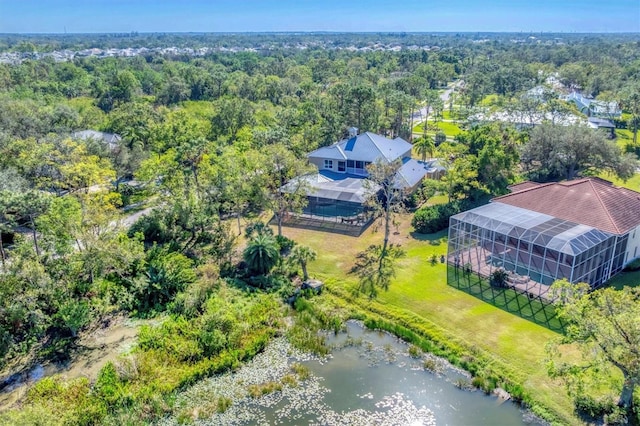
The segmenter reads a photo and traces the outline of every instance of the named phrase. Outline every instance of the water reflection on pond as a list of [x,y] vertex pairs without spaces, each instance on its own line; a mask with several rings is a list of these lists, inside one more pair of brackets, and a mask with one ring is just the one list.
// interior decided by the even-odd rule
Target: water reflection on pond
[[[425,356],[409,355],[409,345],[387,334],[366,330],[358,323],[351,321],[347,323],[347,332],[328,338],[337,347],[328,359],[320,360],[292,349],[283,338],[276,339],[262,354],[236,372],[205,380],[180,395],[177,406],[200,424],[223,425],[245,425],[264,424],[299,425],[304,424],[337,425],[521,425],[537,420],[519,410],[516,405],[478,391],[472,392],[459,389],[455,384],[470,381],[466,373],[451,368],[443,361],[427,357],[427,366],[437,369],[438,374],[425,370]],[[282,378],[291,373],[291,365],[299,361],[312,372],[308,379],[293,386],[284,383],[281,390],[258,397],[250,397],[248,390],[251,386],[272,382],[283,383]],[[234,403],[223,413],[203,409],[210,400],[221,396],[232,399]],[[169,418],[160,423],[175,424],[178,419]]]

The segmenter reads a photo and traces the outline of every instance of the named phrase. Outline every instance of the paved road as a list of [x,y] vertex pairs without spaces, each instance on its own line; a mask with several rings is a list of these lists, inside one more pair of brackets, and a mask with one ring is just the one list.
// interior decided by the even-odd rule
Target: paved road
[[[440,98],[446,106],[449,99],[454,90],[463,82],[461,80],[451,84],[440,94]],[[414,126],[424,121],[427,116],[427,107],[423,107],[413,113]]]
[[128,228],[132,225],[140,218],[149,214],[155,209],[158,207],[156,206],[152,206],[154,207],[149,207],[131,214],[121,219],[121,223],[124,227]]

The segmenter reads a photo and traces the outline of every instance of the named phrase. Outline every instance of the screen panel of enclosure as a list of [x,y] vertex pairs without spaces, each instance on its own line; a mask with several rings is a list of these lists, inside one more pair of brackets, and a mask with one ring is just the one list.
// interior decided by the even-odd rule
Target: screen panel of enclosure
[[626,245],[626,238],[607,233],[592,227],[556,218],[552,216],[501,203],[491,203],[453,216],[450,220],[448,254],[449,263],[489,278],[495,269],[501,268],[520,281],[532,281],[548,286],[558,279],[565,278],[572,282],[587,282],[596,288],[621,269]]

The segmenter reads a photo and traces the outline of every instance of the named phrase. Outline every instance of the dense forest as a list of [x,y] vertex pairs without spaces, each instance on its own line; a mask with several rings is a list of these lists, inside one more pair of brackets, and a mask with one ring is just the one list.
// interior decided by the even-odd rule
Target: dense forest
[[[172,391],[252,357],[280,328],[294,279],[317,255],[301,241],[294,241],[265,225],[272,213],[300,209],[300,200],[279,191],[288,180],[310,171],[304,154],[342,139],[351,127],[413,142],[416,157],[439,157],[447,174],[439,181],[427,182],[404,208],[413,208],[439,193],[449,202],[417,213],[413,225],[424,233],[443,229],[450,214],[507,192],[508,185],[528,178],[545,181],[608,173],[626,180],[634,176],[640,147],[636,135],[640,119],[640,40],[637,35],[461,34],[234,34],[228,35],[124,34],[120,35],[0,36],[0,52],[17,54],[0,66],[0,371],[11,373],[27,361],[68,358],[80,333],[117,314],[139,318],[163,318],[162,326],[142,328],[139,341],[137,373],[125,378],[111,366],[102,370],[96,383],[45,381],[29,396],[29,410],[7,414],[9,421],[39,421],[52,409],[62,422],[90,424],[128,418],[123,413],[136,413],[144,422],[164,415]],[[618,102],[624,112],[614,123],[625,140],[610,141],[602,133],[577,125],[565,127],[554,123],[523,129],[501,122],[474,124],[469,118],[480,112],[499,110],[582,114],[574,106],[552,95],[547,102],[534,102],[523,94],[547,81],[551,76],[568,90],[577,90],[598,100]],[[200,52],[180,50],[144,50],[130,57],[80,55],[61,61],[35,54],[64,50],[144,48],[210,48]],[[111,141],[78,136],[86,129],[120,135]],[[446,105],[437,95],[448,86],[456,88]],[[319,315],[317,327],[336,327],[326,315]],[[432,115],[417,129],[420,108]],[[161,365],[173,365],[174,372],[166,372]]]

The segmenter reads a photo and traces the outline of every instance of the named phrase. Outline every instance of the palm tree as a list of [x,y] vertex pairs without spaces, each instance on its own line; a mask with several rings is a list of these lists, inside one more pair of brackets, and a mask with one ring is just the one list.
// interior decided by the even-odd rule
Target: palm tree
[[250,270],[254,272],[258,275],[264,275],[269,273],[274,266],[278,263],[280,256],[277,243],[273,236],[265,234],[259,234],[253,238],[243,252],[243,257],[247,264]]
[[291,262],[299,263],[303,271],[303,277],[304,281],[307,281],[309,277],[308,278],[307,266],[308,262],[316,260],[317,253],[310,248],[306,246],[295,245],[292,250],[289,258]]
[[432,158],[435,150],[435,143],[433,139],[429,136],[424,135],[420,137],[415,141],[413,145],[416,150],[416,152],[420,155],[423,162],[426,160],[427,153]]

